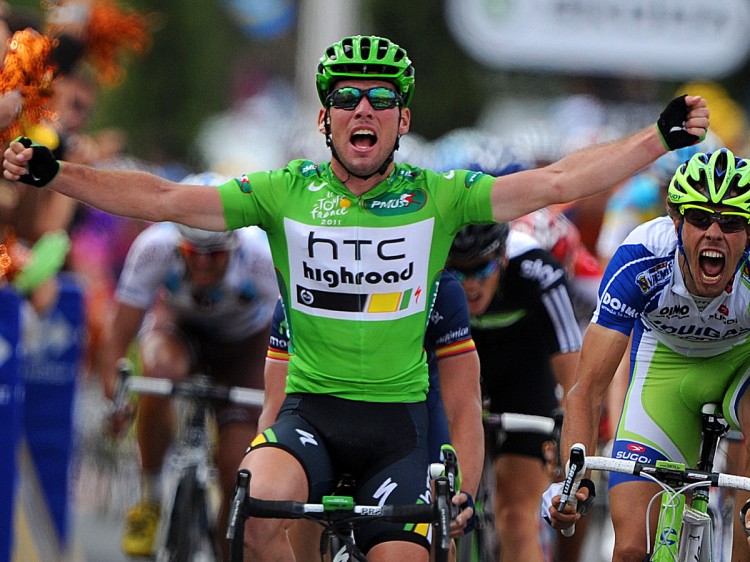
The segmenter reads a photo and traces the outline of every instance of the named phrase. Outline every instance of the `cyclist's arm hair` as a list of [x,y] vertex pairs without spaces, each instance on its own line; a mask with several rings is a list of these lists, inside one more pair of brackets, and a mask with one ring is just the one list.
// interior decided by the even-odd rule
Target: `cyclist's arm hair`
[[579,352],[571,352],[567,353],[559,353],[553,354],[550,360],[553,372],[557,382],[563,390],[563,396],[560,404],[564,409],[567,396],[575,380],[576,370],[579,358]]
[[462,489],[475,496],[480,481],[484,454],[484,438],[482,420],[482,403],[480,385],[480,369],[478,353],[474,351],[442,358],[437,361],[440,384],[441,396],[446,414],[452,444],[457,454],[463,478]]
[[561,439],[561,449],[563,465],[567,462],[567,458],[572,445],[577,442],[583,443],[588,451],[596,451],[598,428],[600,411],[606,390],[612,379],[628,344],[629,337],[621,332],[592,323],[586,331],[579,359],[575,382],[567,396],[567,404]]
[[[513,220],[530,212],[553,204],[569,202],[606,191],[634,174],[667,152],[655,126],[651,125],[639,132],[613,143],[595,145],[570,154],[556,162],[544,167],[502,176],[495,179],[492,195],[493,217],[499,222]],[[706,102],[699,97],[687,96],[686,100],[691,112],[685,125],[687,131],[698,136],[705,134],[704,127],[708,126]]]
[[[175,183],[146,172],[117,170],[104,170],[69,162],[61,162],[60,169],[47,187],[52,190],[61,193],[112,214],[152,221],[173,221],[209,230],[223,231],[226,226],[221,200],[218,191],[212,186],[191,186]],[[24,148],[20,142],[12,142],[5,154],[6,160],[24,167],[32,154],[33,148]],[[6,179],[16,180],[10,173],[6,168]]]
[[114,314],[109,323],[105,326],[102,343],[99,354],[99,366],[103,392],[107,398],[112,399],[117,381],[117,361],[121,358],[126,356],[129,345],[137,334],[145,313],[144,309],[117,302]]
[[259,433],[270,427],[274,422],[281,406],[286,396],[285,392],[286,380],[288,369],[288,361],[279,361],[266,359],[264,370],[264,376],[265,392],[263,408],[258,421],[258,431]]

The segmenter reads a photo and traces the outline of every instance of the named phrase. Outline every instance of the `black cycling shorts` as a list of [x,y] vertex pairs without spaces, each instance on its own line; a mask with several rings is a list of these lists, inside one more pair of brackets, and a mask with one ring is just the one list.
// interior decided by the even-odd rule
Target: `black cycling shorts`
[[[351,475],[355,482],[355,501],[362,505],[429,503],[431,499],[429,484],[427,449],[427,412],[425,403],[374,403],[341,399],[327,395],[291,394],[285,400],[274,425],[263,433],[267,439],[253,447],[271,446],[281,448],[296,457],[306,472],[309,489],[308,502],[318,502],[333,491],[342,475]],[[357,545],[365,553],[381,542],[404,541],[420,544],[429,549],[429,524],[407,525],[381,522],[376,520],[360,526],[356,533]]]

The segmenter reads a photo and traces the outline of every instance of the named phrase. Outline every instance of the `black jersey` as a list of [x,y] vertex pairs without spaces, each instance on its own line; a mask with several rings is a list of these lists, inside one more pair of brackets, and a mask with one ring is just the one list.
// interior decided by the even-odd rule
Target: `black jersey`
[[581,344],[581,332],[575,317],[565,278],[564,268],[551,254],[526,235],[511,230],[507,246],[508,264],[497,293],[483,316],[471,318],[472,334],[480,357],[483,391],[490,400],[490,411],[495,412],[513,412],[549,416],[558,405],[555,390],[556,383],[550,361],[553,354],[579,351]]

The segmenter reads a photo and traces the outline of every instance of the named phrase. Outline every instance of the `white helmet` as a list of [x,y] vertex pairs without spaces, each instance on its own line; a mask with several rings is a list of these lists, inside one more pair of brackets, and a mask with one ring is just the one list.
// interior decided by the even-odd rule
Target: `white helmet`
[[[200,251],[231,250],[235,249],[239,244],[239,239],[235,231],[228,231],[224,232],[210,231],[175,223],[181,238],[187,241]],[[218,186],[230,180],[232,178],[213,172],[201,172],[203,173],[189,175],[182,179],[179,183],[190,185],[199,185]]]
[[175,223],[181,239],[187,241],[199,251],[203,251],[208,252],[213,251],[228,250],[230,251],[238,247],[239,239],[235,231],[226,231],[224,232],[210,231]]

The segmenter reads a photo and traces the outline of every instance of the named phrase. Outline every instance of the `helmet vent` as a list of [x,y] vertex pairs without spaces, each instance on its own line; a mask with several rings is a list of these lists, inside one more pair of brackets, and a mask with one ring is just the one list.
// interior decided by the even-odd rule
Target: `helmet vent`
[[360,50],[362,58],[366,60],[370,58],[371,43],[370,39],[366,37],[362,37],[360,44]]

